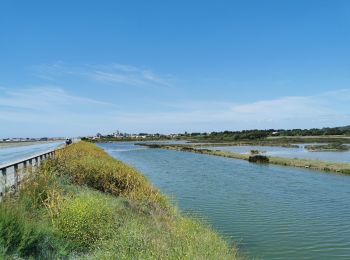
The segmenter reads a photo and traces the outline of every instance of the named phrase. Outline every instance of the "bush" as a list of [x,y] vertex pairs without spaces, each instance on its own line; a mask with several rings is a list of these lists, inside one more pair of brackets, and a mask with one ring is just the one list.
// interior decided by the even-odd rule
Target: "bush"
[[25,212],[21,208],[14,205],[10,202],[5,202],[0,205],[0,250],[2,254],[7,255],[13,254],[17,254],[24,257],[35,256],[40,255],[40,250],[39,245],[42,244],[45,239],[45,234],[41,232],[41,230],[38,225],[34,222],[26,221],[25,216]]
[[57,156],[56,163],[60,172],[66,175],[76,184],[81,185],[85,185],[103,192],[106,192],[116,196],[124,196],[134,201],[156,207],[169,207],[166,198],[159,193],[148,181],[144,176],[140,174],[134,169],[111,157],[101,149],[92,144],[84,142],[79,142],[68,147],[61,151],[57,152]]
[[253,156],[249,156],[248,162],[249,160],[249,162],[258,163],[269,163],[269,158],[267,156],[259,155],[255,155]]
[[58,217],[54,222],[55,225],[60,235],[71,243],[72,248],[82,250],[86,249],[94,245],[98,242],[108,237],[115,224],[113,220],[114,219],[113,208],[108,205],[106,198],[96,194],[84,194],[65,202]]
[[350,174],[350,169],[342,169],[344,170],[340,170],[340,172],[346,174]]
[[46,161],[37,169],[28,173],[25,180],[22,185],[23,186],[21,190],[20,195],[21,201],[28,205],[32,208],[38,208],[46,204],[51,198],[54,192],[62,192],[53,166],[51,161]]
[[193,151],[195,150],[191,147],[183,146],[182,148],[181,146],[181,151]]
[[122,225],[119,226],[110,240],[103,243],[99,249],[93,253],[93,259],[236,259],[234,254],[238,253],[234,249],[230,250],[224,241],[209,228],[205,228],[202,223],[189,218],[184,218],[177,215],[176,219],[165,221],[158,216],[151,217],[140,214],[135,215],[130,209],[124,208]]

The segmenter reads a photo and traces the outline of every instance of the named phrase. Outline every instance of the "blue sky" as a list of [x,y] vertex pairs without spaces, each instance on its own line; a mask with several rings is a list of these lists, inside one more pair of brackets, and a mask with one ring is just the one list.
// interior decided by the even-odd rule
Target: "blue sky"
[[178,132],[234,130],[257,128],[304,128],[345,125],[350,123],[350,2],[337,0],[330,1],[310,0],[218,1],[0,1],[0,137],[29,136],[65,136],[88,135],[98,132],[107,133],[117,130],[135,133],[142,132],[158,132],[167,133]]

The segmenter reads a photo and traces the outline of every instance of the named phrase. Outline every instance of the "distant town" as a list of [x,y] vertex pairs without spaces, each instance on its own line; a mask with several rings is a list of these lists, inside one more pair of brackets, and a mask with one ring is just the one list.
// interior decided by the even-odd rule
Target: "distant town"
[[46,141],[54,141],[66,139],[61,137],[50,138],[46,137],[42,137],[40,138],[4,138],[0,139],[0,142],[29,142]]
[[[153,134],[147,133],[142,133],[134,134],[123,132],[118,130],[112,133],[103,134],[99,133],[89,136],[77,137],[82,140],[93,141],[124,141],[157,140],[186,139],[194,139],[204,141],[227,141],[254,140],[272,137],[317,137],[329,137],[331,136],[341,138],[349,138],[350,134],[350,126],[343,126],[341,127],[337,127],[329,128],[331,127],[306,129],[269,129],[262,130],[254,129],[250,130],[232,131],[210,132],[190,132],[166,134],[154,133]],[[0,142],[26,142],[49,141],[57,141],[67,139],[63,137],[22,138],[18,137],[16,138],[0,138]],[[73,136],[69,137],[73,139]]]
[[270,129],[260,130],[256,129],[236,131],[206,132],[196,132],[188,133],[190,132],[167,134],[158,134],[160,133],[152,134],[145,133],[133,134],[125,133],[118,131],[111,134],[105,134],[97,133],[96,135],[92,136],[83,137],[82,140],[97,140],[102,139],[107,141],[110,140],[146,140],[169,139],[177,139],[190,138],[206,140],[224,141],[253,140],[271,137],[302,137],[313,136],[311,137],[320,136],[327,137],[331,136],[346,137],[350,136],[350,126],[343,126],[341,127],[337,127],[329,128],[331,127],[306,129]]
[[95,134],[97,135],[84,137],[83,136],[82,140],[86,139],[88,140],[109,139],[132,140],[153,139],[172,139],[187,135],[187,133],[183,134],[163,134],[155,133],[157,134],[142,133],[136,134],[124,133],[117,130],[117,131],[111,134],[106,134],[104,135],[100,133]]

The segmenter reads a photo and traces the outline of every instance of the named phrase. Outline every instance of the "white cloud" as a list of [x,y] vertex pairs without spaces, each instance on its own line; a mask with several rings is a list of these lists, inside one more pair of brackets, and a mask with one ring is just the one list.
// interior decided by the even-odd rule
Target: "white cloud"
[[112,106],[112,104],[88,98],[77,96],[72,95],[68,93],[63,89],[58,87],[50,87],[47,86],[43,87],[36,87],[13,91],[4,89],[1,91],[0,102],[0,107],[6,107],[19,108],[23,108],[44,111],[49,109],[58,108],[62,108],[68,105],[91,105],[108,106]]
[[[241,119],[241,117],[253,119],[268,120],[273,121],[295,119],[310,119],[315,120],[323,118],[341,117],[350,115],[350,104],[346,101],[350,100],[350,89],[343,89],[319,94],[311,96],[292,96],[271,100],[265,100],[252,103],[232,106],[231,110],[232,114],[239,114]],[[348,110],[339,109],[340,106],[344,106],[348,108]]]
[[9,90],[5,88],[0,90],[0,119],[2,123],[0,126],[0,138],[19,136],[32,136],[36,137],[43,136],[69,136],[81,134],[93,133],[97,131],[101,122],[98,118],[106,111],[119,109],[116,105],[100,101],[71,94],[59,87],[46,87],[37,87],[18,90]]
[[232,104],[225,102],[187,102],[183,104],[178,103],[168,106],[176,108],[169,112],[135,113],[126,113],[119,116],[119,121],[126,125],[157,126],[170,132],[174,129],[179,129],[179,125],[183,129],[193,129],[197,131],[235,129],[260,128],[304,128],[343,125],[350,123],[350,103],[346,101],[350,99],[350,89],[344,89],[311,96],[298,96],[282,97],[278,99],[257,101],[257,102],[242,104]]
[[126,75],[121,73],[112,73],[101,71],[94,71],[89,74],[90,77],[95,80],[103,82],[112,83],[122,83],[124,84],[137,86],[138,85],[143,85],[145,84],[144,79],[139,78],[137,75],[129,75],[131,74]]
[[150,70],[133,66],[115,63],[107,64],[88,64],[76,66],[68,65],[62,62],[57,62],[55,63],[47,64],[31,67],[34,75],[42,79],[54,81],[67,77],[75,77],[82,78],[86,80],[93,80],[111,85],[120,86],[126,85],[143,87],[147,86],[158,87],[163,87],[170,86],[171,77],[167,76],[162,76],[157,74]]

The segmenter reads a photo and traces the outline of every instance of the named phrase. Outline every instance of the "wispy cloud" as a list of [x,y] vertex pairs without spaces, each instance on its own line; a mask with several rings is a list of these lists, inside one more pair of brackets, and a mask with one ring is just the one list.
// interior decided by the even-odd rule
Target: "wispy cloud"
[[108,107],[115,106],[109,103],[96,100],[89,98],[73,95],[68,93],[62,88],[54,86],[37,87],[29,88],[18,90],[12,90],[2,89],[0,99],[0,106],[2,109],[11,108],[22,108],[43,111],[50,109],[55,109],[66,108],[72,105],[76,106],[93,105],[104,106]]
[[311,96],[291,96],[242,104],[222,102],[187,102],[183,104],[179,103],[172,105],[175,109],[167,112],[137,113],[124,113],[119,120],[126,125],[130,124],[134,125],[153,126],[158,125],[167,131],[171,131],[171,129],[184,130],[215,130],[236,129],[259,128],[285,128],[316,127],[342,125],[349,124],[350,120],[350,89],[344,89]]
[[70,66],[69,67],[65,65],[65,63],[61,61],[58,61],[53,63],[47,64],[43,64],[32,66],[29,69],[32,74],[36,77],[46,80],[50,80],[52,81],[61,77],[68,74],[75,74],[79,73],[79,68]]
[[[74,135],[82,133],[96,132],[100,125],[104,125],[98,119],[105,112],[118,110],[118,106],[105,102],[72,94],[59,87],[40,86],[40,87],[25,88],[18,90],[11,90],[4,88],[0,90],[0,119],[3,124],[0,124],[0,137],[17,136],[43,136],[47,135],[54,136]],[[103,116],[103,120],[108,120]]]
[[115,63],[105,64],[88,64],[76,66],[69,65],[62,62],[49,63],[31,67],[31,70],[34,75],[39,78],[52,81],[61,79],[65,77],[77,77],[81,79],[98,81],[98,82],[116,86],[121,86],[126,85],[143,87],[147,86],[152,87],[167,87],[171,85],[171,76],[162,76],[148,69],[127,65]]
[[350,109],[344,110],[338,108],[343,107],[350,108],[350,104],[348,102],[350,99],[350,89],[342,89],[340,90],[332,91],[309,96],[289,96],[271,100],[265,100],[247,104],[236,105],[231,107],[231,113],[240,115],[245,118],[273,121],[295,119],[301,118],[315,120],[328,117],[330,120],[334,116],[350,116]]

